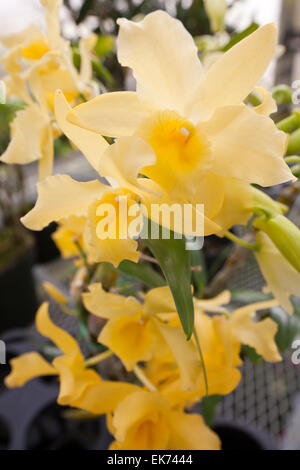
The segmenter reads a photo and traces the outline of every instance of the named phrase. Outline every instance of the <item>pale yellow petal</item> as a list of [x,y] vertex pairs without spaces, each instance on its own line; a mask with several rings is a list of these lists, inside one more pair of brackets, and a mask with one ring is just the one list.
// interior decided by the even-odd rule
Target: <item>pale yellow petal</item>
[[223,204],[219,212],[213,220],[220,226],[222,227],[222,231],[217,235],[222,235],[224,231],[228,230],[236,224],[246,225],[252,214],[252,209],[254,205],[254,197],[251,185],[243,181],[236,178],[224,178],[225,186],[225,191]]
[[172,294],[170,290],[169,286],[165,286],[156,288],[150,290],[146,293],[144,301],[144,307],[146,311],[149,315],[153,315],[157,314],[170,312],[171,313],[176,312],[176,308]]
[[195,307],[202,309],[205,312],[213,312],[218,313],[216,312],[223,313],[225,308],[221,306],[229,304],[231,298],[231,294],[229,290],[225,290],[219,294],[215,297],[210,299],[200,299],[194,298],[194,301]]
[[43,282],[43,287],[49,296],[55,300],[57,302],[61,304],[67,304],[68,302],[68,297],[65,296],[56,286],[51,283],[46,281],[47,282]]
[[256,253],[256,258],[260,267],[260,268],[270,290],[287,313],[293,314],[294,309],[290,299],[291,294],[298,296],[299,295],[300,275],[288,262],[282,255],[269,238],[268,236],[260,232],[258,236],[258,241],[260,242],[261,246],[260,250]]
[[269,318],[256,322],[252,321],[256,311],[273,307],[278,305],[278,300],[269,300],[271,301],[262,302],[239,308],[232,313],[230,317],[230,322],[233,334],[238,341],[254,348],[258,354],[262,355],[266,361],[274,362],[281,361],[281,357],[278,351],[275,338],[278,328],[277,324],[273,320]]
[[100,135],[94,132],[81,128],[70,123],[66,118],[68,112],[72,109],[63,95],[62,91],[58,90],[57,89],[55,97],[55,113],[58,125],[63,132],[83,153],[91,165],[98,171],[99,169],[99,164],[101,160],[101,155],[109,146],[105,139]]
[[[135,218],[140,226],[140,217],[138,213],[129,218],[128,211],[132,204],[139,210],[138,203],[129,200],[125,195],[123,201],[127,204],[127,208],[123,209],[128,212],[121,215],[121,222],[120,217],[118,198],[119,196],[119,191],[107,191],[107,198],[102,198],[90,205],[88,212],[87,224],[84,234],[84,243],[87,248],[89,258],[91,262],[111,262],[116,268],[125,259],[135,262],[138,262],[139,257],[137,240],[131,238],[129,232],[131,220],[134,223]],[[98,210],[102,205],[103,211],[101,216],[96,214]],[[124,237],[119,233],[122,228]]]
[[126,310],[124,310],[122,315],[117,318],[109,320],[102,329],[97,341],[106,346],[118,356],[128,371],[132,370],[138,362],[149,361],[153,355],[156,336],[156,331],[151,321],[147,318],[142,316],[141,311],[134,316],[126,314]]
[[79,48],[81,60],[80,69],[80,81],[85,82],[91,80],[92,76],[92,68],[91,55],[96,44],[98,37],[96,34],[92,34],[87,37],[83,38],[79,41]]
[[140,172],[144,167],[155,163],[156,159],[155,155],[151,147],[145,141],[138,137],[122,137],[109,147],[99,160],[97,169],[102,176],[112,178],[118,183],[120,187],[125,188],[143,194],[144,191],[138,182],[137,178]]
[[16,46],[18,46],[22,44],[26,44],[43,38],[41,31],[36,25],[31,24],[23,30],[4,36],[0,34],[0,41],[3,45],[9,49],[11,49]]
[[53,375],[57,374],[56,370],[37,352],[29,352],[31,353],[26,353],[18,357],[11,360],[10,363],[12,369],[9,375],[5,379],[5,385],[9,388],[20,387],[30,380],[40,376]]
[[268,116],[271,114],[275,113],[277,110],[277,105],[274,99],[273,98],[272,93],[260,86],[255,88],[255,89],[261,96],[262,101],[260,105],[254,107],[255,112]]
[[[231,368],[225,365],[216,369],[212,368],[206,370],[207,374],[208,389],[209,395],[227,395],[233,392],[241,381],[242,376],[240,371],[232,366]],[[200,384],[200,388],[198,392],[198,397],[206,397],[206,392],[204,380],[202,380]]]
[[164,397],[157,392],[137,391],[129,395],[120,403],[115,412],[113,419],[113,426],[116,431],[115,436],[118,441],[124,441],[129,431],[137,424],[141,424],[146,420],[156,420],[160,414],[164,416],[169,410],[168,402]]
[[102,381],[96,371],[91,369],[85,369],[83,359],[75,350],[72,354],[56,357],[53,362],[53,366],[55,367],[59,374],[60,388],[59,395],[57,400],[60,405],[70,404],[74,400],[80,398],[87,388],[91,386],[97,385]]
[[38,165],[39,175],[39,179],[40,181],[52,174],[54,157],[54,140],[52,128],[49,124],[45,130],[45,134],[42,143],[42,157],[39,161]]
[[96,97],[86,103],[81,104],[72,109],[67,116],[68,121],[78,126],[98,133],[105,136],[116,137],[129,136],[134,133],[144,119],[148,118],[150,110],[142,102],[135,92],[127,92],[118,92],[106,93]]
[[47,31],[48,39],[50,47],[54,49],[59,47],[61,39],[60,36],[60,18],[59,14],[60,12],[60,8],[62,4],[62,0],[41,0],[41,2],[44,6],[46,11],[46,19]]
[[76,353],[80,354],[80,350],[78,345],[74,338],[70,335],[64,330],[56,326],[51,320],[48,311],[48,303],[44,302],[38,310],[36,317],[36,326],[39,332],[43,335],[50,339],[64,354]]
[[205,79],[192,99],[190,113],[195,120],[205,119],[212,115],[216,108],[231,105],[240,105],[249,94],[263,75],[273,56],[275,51],[277,36],[277,30],[274,24],[272,23],[262,27],[237,44],[228,51],[208,69]]
[[197,48],[192,37],[178,20],[173,18],[163,11],[156,11],[149,14],[140,22],[129,21],[123,18],[118,20],[120,27],[118,38],[118,59],[122,65],[132,68],[137,82],[137,93],[158,109],[170,109],[180,111],[184,116],[186,104],[193,95],[203,78],[202,66],[198,57]]
[[86,182],[77,182],[67,175],[50,176],[38,183],[38,198],[35,207],[21,219],[22,223],[27,227],[33,230],[40,230],[53,221],[57,221],[63,218],[75,215],[79,217],[87,215],[88,208],[91,203],[99,198],[108,188],[97,180]]
[[191,198],[191,202],[195,204],[203,204],[204,213],[207,218],[214,220],[215,217],[219,212],[221,208],[224,201],[226,186],[226,180],[221,176],[210,172],[205,176],[201,180],[195,181],[194,188],[194,193]]
[[116,407],[122,402],[127,395],[131,394],[139,389],[137,386],[128,383],[107,381],[102,381],[101,383],[87,387],[83,394],[77,399],[72,401],[71,405],[78,408],[89,411],[97,415],[110,413],[115,411]]
[[216,433],[213,432],[205,423],[202,417],[197,414],[186,414],[178,412],[174,412],[170,413],[169,420],[171,430],[170,439],[168,445],[168,449],[173,450],[219,450],[221,447],[221,442]]
[[[148,178],[140,178],[139,183],[145,190],[143,194],[141,210],[148,219],[170,230],[187,235],[196,236],[211,235],[220,232],[221,227],[207,216],[205,212],[206,200],[208,203],[208,210],[212,210],[214,214],[216,208],[222,204],[223,186],[219,188],[211,187],[204,201],[202,198],[203,192],[199,188],[199,198],[196,199],[197,193],[192,196],[184,191],[174,191],[171,195],[166,192],[159,192],[161,188]],[[209,188],[209,180],[212,182],[211,178],[204,178],[204,187]],[[209,202],[210,195],[213,199]],[[191,204],[191,197],[193,200]]]
[[91,313],[99,317],[108,319],[117,318],[123,314],[130,315],[136,315],[141,309],[141,304],[133,297],[126,297],[116,294],[104,291],[102,287],[101,283],[95,283],[88,286],[89,292],[83,293],[82,297],[85,308]]
[[11,125],[11,130],[12,138],[6,150],[1,157],[2,162],[13,164],[26,164],[41,159],[43,155],[43,146],[44,140],[48,127],[48,117],[43,114],[37,104],[34,103],[29,105],[24,109],[17,112],[15,117]]
[[195,390],[199,385],[201,370],[201,366],[196,349],[192,341],[187,341],[181,329],[176,327],[173,327],[153,318],[153,321],[158,330],[170,349],[180,370],[182,385],[183,390]]
[[205,123],[201,124],[211,142],[214,162],[211,170],[223,176],[238,178],[249,183],[254,183],[264,186],[271,186],[292,180],[293,176],[283,158],[286,149],[287,135],[277,129],[273,121],[267,117],[256,113],[250,108],[244,105],[230,106],[217,109],[211,119]]

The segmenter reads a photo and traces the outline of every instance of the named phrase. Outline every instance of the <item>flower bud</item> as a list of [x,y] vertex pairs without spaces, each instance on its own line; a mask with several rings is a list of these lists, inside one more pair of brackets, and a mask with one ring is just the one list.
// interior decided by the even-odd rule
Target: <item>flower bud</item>
[[253,186],[251,187],[253,194],[254,198],[254,202],[255,208],[269,211],[272,215],[279,214],[283,214],[287,212],[288,208],[286,205],[281,203],[274,200],[269,196],[265,193],[259,189]]
[[256,219],[252,225],[266,233],[281,253],[294,268],[300,273],[300,231],[296,225],[295,225],[288,219],[282,215],[273,215],[266,211],[264,215]]
[[225,16],[227,9],[227,5],[226,0],[204,0],[205,8],[209,18],[213,32],[221,31],[224,30],[224,24]]

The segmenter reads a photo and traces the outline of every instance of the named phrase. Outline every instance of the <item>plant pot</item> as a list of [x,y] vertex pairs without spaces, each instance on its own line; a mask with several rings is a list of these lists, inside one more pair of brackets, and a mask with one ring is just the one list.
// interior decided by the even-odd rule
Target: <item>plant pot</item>
[[58,228],[56,223],[52,223],[41,231],[30,231],[30,233],[33,237],[35,241],[36,255],[36,262],[39,264],[47,263],[57,258],[60,254],[60,253],[53,240],[51,236],[54,231]]
[[276,444],[269,435],[265,434],[264,432],[253,427],[245,423],[232,422],[228,420],[218,419],[213,428],[221,440],[222,444],[222,450],[277,450]]
[[0,324],[0,332],[13,328],[20,328],[28,326],[33,322],[37,307],[37,301],[32,271],[35,255],[33,246],[33,242],[24,239],[24,249],[20,250],[16,256],[0,271],[0,286],[1,298],[0,303],[1,307]]

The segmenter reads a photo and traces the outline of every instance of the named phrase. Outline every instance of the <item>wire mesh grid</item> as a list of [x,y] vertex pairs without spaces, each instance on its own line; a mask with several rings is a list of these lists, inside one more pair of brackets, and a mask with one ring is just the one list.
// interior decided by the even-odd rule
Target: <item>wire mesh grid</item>
[[273,364],[265,362],[255,365],[248,359],[245,360],[241,370],[242,374],[242,379],[239,385],[233,393],[225,397],[218,407],[217,413],[217,417],[223,417],[232,421],[243,422],[256,428],[266,432],[276,439],[280,445],[285,432],[287,423],[293,410],[293,404],[295,395],[300,389],[300,366],[296,366],[291,363],[290,356],[286,353],[282,362]]

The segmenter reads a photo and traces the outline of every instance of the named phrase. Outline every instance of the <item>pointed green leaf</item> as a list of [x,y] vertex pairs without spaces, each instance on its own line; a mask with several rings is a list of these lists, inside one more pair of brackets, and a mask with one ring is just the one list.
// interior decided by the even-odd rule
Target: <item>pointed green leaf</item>
[[[159,263],[165,277],[171,290],[180,320],[187,339],[190,339],[193,331],[194,319],[194,311],[193,300],[191,290],[191,265],[190,252],[186,248],[186,242],[184,237],[179,239],[177,234],[169,231],[170,239],[164,239],[161,227],[158,231],[159,235],[159,239],[150,238],[151,234],[149,230],[148,237],[144,239],[144,242]],[[148,226],[154,226],[155,225],[152,221]]]
[[206,423],[209,427],[212,427],[214,423],[214,420],[217,409],[217,407],[220,402],[222,398],[220,395],[211,395],[202,398],[201,406],[202,408],[202,413]]
[[153,288],[162,286],[166,285],[164,278],[157,272],[148,265],[147,264],[135,263],[128,260],[124,260],[119,264],[118,270],[133,277],[133,278],[137,279],[141,281],[145,284]]

